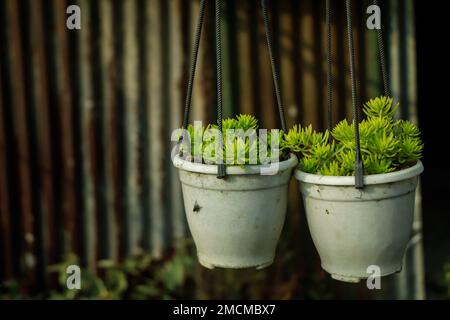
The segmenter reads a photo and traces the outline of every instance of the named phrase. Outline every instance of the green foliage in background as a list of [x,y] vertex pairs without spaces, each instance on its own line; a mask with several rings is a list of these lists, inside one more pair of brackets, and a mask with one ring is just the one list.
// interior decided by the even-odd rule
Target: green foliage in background
[[192,277],[192,269],[194,261],[191,254],[188,253],[185,248],[180,248],[177,252],[170,257],[162,259],[157,259],[148,254],[128,258],[118,264],[108,260],[99,261],[100,276],[94,274],[88,271],[82,271],[82,285],[81,290],[71,290],[67,289],[66,282],[67,277],[66,268],[69,264],[74,264],[73,257],[61,264],[51,267],[49,271],[56,272],[59,276],[59,289],[51,292],[49,298],[52,299],[130,299],[134,300],[163,299],[176,299],[185,295],[188,288],[188,284],[187,280]]
[[0,283],[0,300],[43,299],[72,300],[90,299],[103,300],[181,299],[328,299],[334,297],[333,288],[335,284],[325,272],[319,269],[310,271],[307,276],[299,271],[305,266],[304,258],[290,246],[288,241],[282,242],[279,247],[278,258],[271,267],[262,270],[248,269],[224,269],[218,268],[211,270],[199,266],[192,241],[183,241],[181,245],[167,253],[161,258],[155,258],[148,254],[130,257],[119,263],[107,260],[99,261],[97,273],[81,268],[81,290],[71,290],[67,288],[66,283],[69,276],[66,272],[68,266],[80,263],[77,255],[69,254],[63,262],[48,267],[49,282],[46,290],[36,288],[22,279],[11,280]]
[[[227,118],[222,121],[223,139],[222,149],[220,150],[218,136],[219,131],[217,125],[211,124],[206,127],[197,127],[191,124],[187,128],[188,136],[180,146],[181,152],[188,154],[190,160],[196,160],[208,164],[217,164],[218,160],[218,155],[222,157],[227,165],[237,165],[266,164],[279,161],[276,151],[279,151],[279,146],[282,139],[282,130],[277,134],[268,131],[266,135],[258,135],[259,126],[258,121],[254,116],[241,114],[233,118]],[[272,139],[278,139],[278,147],[272,144]],[[285,154],[280,157],[285,159]]]
[[447,298],[450,299],[450,262],[444,266],[444,282],[447,288]]
[[118,263],[108,260],[99,261],[97,275],[86,268],[81,268],[81,290],[68,289],[66,283],[68,278],[67,267],[71,265],[79,265],[79,258],[71,253],[63,262],[48,267],[49,276],[56,276],[56,285],[51,285],[51,290],[34,294],[30,289],[16,280],[11,280],[3,284],[0,288],[0,299],[52,299],[63,300],[86,299],[106,300],[127,299],[133,300],[164,299],[176,299],[194,296],[194,266],[195,258],[190,245],[181,245],[178,249],[161,258],[155,258],[148,254],[127,258],[122,262]]
[[[420,137],[420,130],[409,121],[393,119],[399,104],[393,106],[393,98],[383,97],[378,97],[367,102],[363,109],[367,119],[362,120],[359,127],[361,151],[366,175],[386,173],[403,169],[414,165],[422,155],[423,144]],[[281,149],[294,153],[299,157],[299,166],[302,171],[309,173],[331,176],[349,176],[354,175],[354,166],[356,149],[354,123],[350,124],[347,120],[343,120],[334,127],[331,134],[328,130],[324,132],[317,132],[313,130],[311,125],[307,127],[295,126],[283,137]]]

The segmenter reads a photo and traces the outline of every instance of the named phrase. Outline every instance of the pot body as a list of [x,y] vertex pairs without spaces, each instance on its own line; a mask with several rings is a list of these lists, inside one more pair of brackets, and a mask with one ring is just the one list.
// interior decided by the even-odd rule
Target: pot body
[[308,224],[313,241],[320,256],[322,267],[335,279],[348,282],[356,282],[371,275],[374,269],[370,266],[378,267],[379,275],[384,276],[398,272],[402,269],[403,257],[411,234],[414,217],[415,193],[418,177],[424,169],[420,161],[413,167],[396,172],[365,177],[365,186],[362,190],[354,188],[354,177],[329,177],[308,174],[297,170],[295,174],[300,183]]
[[262,268],[271,264],[274,259],[276,246],[280,236],[285,219],[287,204],[288,185],[293,169],[297,163],[297,159],[293,157],[288,160],[280,163],[280,171],[274,175],[259,175],[258,166],[249,166],[244,168],[236,167],[227,168],[227,179],[217,179],[217,166],[190,163],[179,158],[174,158],[174,165],[179,168],[179,176],[181,181],[185,208],[189,227],[196,245],[199,262],[207,268],[221,267],[226,268],[242,268],[253,267]]

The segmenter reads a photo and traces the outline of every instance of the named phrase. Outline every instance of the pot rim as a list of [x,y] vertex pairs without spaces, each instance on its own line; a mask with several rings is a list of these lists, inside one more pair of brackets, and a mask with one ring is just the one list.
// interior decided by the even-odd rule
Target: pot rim
[[[173,165],[177,168],[181,170],[198,173],[217,175],[217,171],[218,169],[217,165],[210,165],[206,164],[196,163],[182,159],[178,154],[173,159]],[[233,165],[235,166],[226,166],[226,171],[227,175],[252,175],[261,174],[261,170],[268,170],[269,166],[265,165],[245,165],[244,167]],[[278,163],[279,166],[278,171],[279,172],[294,168],[298,165],[298,158],[294,155],[292,153],[289,159]]]
[[[410,179],[419,175],[425,170],[422,163],[419,159],[414,166],[398,171],[382,174],[368,175],[364,176],[364,185],[373,185],[389,183],[401,181]],[[301,181],[301,182],[319,185],[340,186],[355,186],[355,176],[326,176],[308,173],[302,171],[298,169],[296,169],[294,174],[297,180]]]

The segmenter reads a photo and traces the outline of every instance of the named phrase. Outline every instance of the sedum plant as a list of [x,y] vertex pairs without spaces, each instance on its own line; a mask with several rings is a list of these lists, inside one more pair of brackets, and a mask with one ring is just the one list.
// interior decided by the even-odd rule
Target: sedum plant
[[259,132],[259,125],[258,121],[255,117],[250,115],[241,114],[233,118],[227,118],[222,121],[223,139],[222,144],[222,148],[219,148],[219,132],[217,124],[211,124],[205,127],[189,124],[186,130],[188,134],[187,144],[184,142],[180,147],[181,152],[188,155],[188,159],[207,164],[217,164],[220,155],[227,165],[252,165],[267,164],[273,162],[278,162],[280,158],[285,159],[287,155],[281,154],[280,147],[283,131],[271,131]]
[[[367,102],[363,109],[366,119],[362,120],[359,127],[360,133],[360,146],[366,175],[386,173],[403,169],[414,165],[422,155],[423,144],[420,137],[420,131],[415,125],[408,121],[402,120],[394,120],[394,116],[398,108],[398,104],[394,105],[392,98],[384,97],[378,97]],[[319,132],[314,131],[311,126],[303,127],[296,125],[285,134],[281,143],[281,150],[295,153],[299,158],[299,166],[302,171],[309,173],[331,176],[345,176],[354,175],[354,166],[356,150],[354,124],[344,120],[336,125],[331,131]]]

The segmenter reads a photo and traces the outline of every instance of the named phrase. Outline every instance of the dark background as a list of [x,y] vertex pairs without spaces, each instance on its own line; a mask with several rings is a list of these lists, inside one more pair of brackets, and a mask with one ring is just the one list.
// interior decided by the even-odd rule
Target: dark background
[[449,105],[447,98],[449,87],[450,63],[448,35],[449,30],[448,5],[447,1],[440,2],[415,0],[417,53],[419,124],[421,128],[425,144],[424,161],[426,173],[422,175],[423,209],[423,221],[426,280],[428,298],[436,297],[443,289],[439,284],[443,264],[450,259],[450,242],[449,238],[450,214],[448,199],[450,195],[450,189],[447,182],[450,177],[450,170],[446,161],[448,153]]

